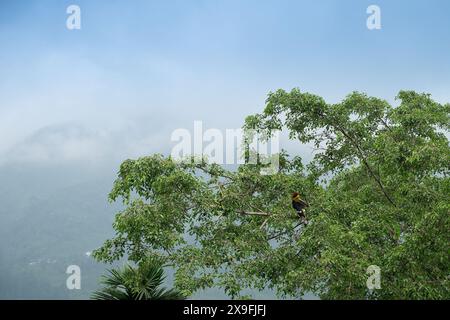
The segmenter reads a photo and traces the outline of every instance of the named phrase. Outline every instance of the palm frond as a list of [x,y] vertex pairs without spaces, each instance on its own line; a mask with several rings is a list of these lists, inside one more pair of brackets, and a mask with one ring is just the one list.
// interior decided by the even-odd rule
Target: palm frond
[[109,270],[107,275],[102,276],[100,283],[105,286],[92,294],[92,299],[99,300],[163,300],[186,299],[181,293],[174,289],[170,289],[162,288],[165,278],[163,264],[158,259],[150,258],[143,261],[136,267],[128,265],[121,269],[113,269]]

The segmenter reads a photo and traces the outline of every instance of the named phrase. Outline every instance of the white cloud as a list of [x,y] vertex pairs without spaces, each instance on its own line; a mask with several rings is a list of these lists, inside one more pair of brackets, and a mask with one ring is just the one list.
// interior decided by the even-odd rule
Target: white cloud
[[107,162],[120,161],[126,158],[130,158],[142,156],[155,152],[164,152],[164,146],[167,145],[164,141],[165,134],[161,132],[152,133],[135,131],[124,129],[114,131],[89,129],[84,126],[76,124],[62,124],[60,125],[47,126],[36,131],[23,140],[12,147],[7,151],[0,154],[0,164],[11,163],[34,163],[49,164],[73,162],[80,162],[101,165]]

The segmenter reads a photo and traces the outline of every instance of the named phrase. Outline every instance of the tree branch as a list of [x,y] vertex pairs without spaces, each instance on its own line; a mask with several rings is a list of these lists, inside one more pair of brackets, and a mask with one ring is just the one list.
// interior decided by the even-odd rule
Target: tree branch
[[238,210],[235,212],[245,215],[250,215],[265,216],[269,216],[273,215],[271,213],[263,212],[254,212],[248,211]]
[[384,185],[382,184],[380,179],[373,171],[371,167],[368,163],[368,162],[364,153],[361,149],[358,143],[351,137],[349,133],[345,130],[338,124],[331,121],[330,120],[323,112],[319,112],[320,116],[325,119],[329,121],[333,126],[347,138],[354,147],[355,147],[360,159],[369,172],[369,175],[374,179],[389,202],[395,207],[397,207],[396,205],[385,189]]
[[348,133],[343,129],[339,126],[337,126],[338,130],[346,137],[348,138],[353,145],[357,150],[363,163],[368,170],[370,174],[379,186],[384,195],[393,206],[396,207],[396,205],[387,192],[384,187],[380,179],[373,171],[360,147]]
[[299,226],[303,223],[301,222],[300,222],[296,224],[292,229],[284,230],[278,233],[267,238],[268,241],[271,240],[275,239],[291,231],[293,231]]
[[219,174],[213,172],[204,166],[203,166],[200,164],[195,164],[194,168],[198,169],[211,176],[217,176],[229,179],[229,180],[233,180],[234,179],[232,176],[228,175],[223,172]]

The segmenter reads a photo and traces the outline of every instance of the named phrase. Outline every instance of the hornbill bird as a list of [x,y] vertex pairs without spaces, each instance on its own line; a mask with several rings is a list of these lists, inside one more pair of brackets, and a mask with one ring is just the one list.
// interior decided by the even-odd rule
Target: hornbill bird
[[296,210],[297,214],[303,223],[307,224],[307,222],[305,214],[304,209],[309,206],[305,201],[300,198],[300,194],[298,192],[294,192],[292,195],[292,207]]

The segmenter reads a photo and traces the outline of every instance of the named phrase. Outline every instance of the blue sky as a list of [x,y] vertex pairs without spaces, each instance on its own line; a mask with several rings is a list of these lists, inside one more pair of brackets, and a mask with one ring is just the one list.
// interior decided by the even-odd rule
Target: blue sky
[[[50,0],[0,1],[0,161],[27,159],[51,160],[64,154],[62,161],[74,155],[98,158],[114,155],[120,158],[143,155],[170,149],[170,133],[177,128],[192,128],[193,120],[203,120],[205,126],[224,129],[240,127],[246,115],[262,111],[267,92],[280,88],[289,89],[296,87],[321,95],[331,102],[336,102],[355,89],[392,101],[399,90],[410,89],[431,93],[439,102],[450,102],[450,1],[366,1],[362,0],[330,1],[219,0],[189,1],[105,1],[62,1]],[[381,7],[382,29],[370,31],[366,28],[367,8],[371,3]],[[66,25],[66,9],[71,3],[81,7],[81,30],[67,30]]]

